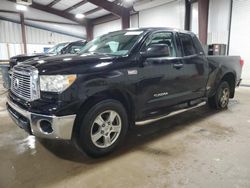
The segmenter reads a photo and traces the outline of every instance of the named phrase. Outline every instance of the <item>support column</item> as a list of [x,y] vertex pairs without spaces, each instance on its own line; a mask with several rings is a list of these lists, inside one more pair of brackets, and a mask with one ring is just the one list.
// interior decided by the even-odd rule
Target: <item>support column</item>
[[26,35],[24,21],[24,15],[21,11],[20,15],[21,29],[22,36],[22,40],[24,48],[24,52],[26,55],[27,51],[27,48]]
[[130,28],[130,15],[129,11],[123,11],[121,18],[122,24],[122,29]]
[[208,22],[209,6],[209,0],[198,0],[198,12],[199,28],[199,35],[200,41],[201,41],[203,45],[207,44],[207,40],[208,26]]
[[189,0],[185,0],[185,30],[190,30],[191,28],[190,29],[191,14],[191,2]]
[[93,24],[91,23],[87,23],[86,26],[87,40],[87,41],[91,41],[93,38]]

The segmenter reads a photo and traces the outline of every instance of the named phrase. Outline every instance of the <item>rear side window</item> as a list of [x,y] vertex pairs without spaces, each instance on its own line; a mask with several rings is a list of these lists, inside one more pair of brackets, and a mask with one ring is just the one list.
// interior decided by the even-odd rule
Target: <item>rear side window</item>
[[193,43],[192,37],[190,35],[181,33],[180,32],[179,37],[180,41],[182,45],[183,49],[184,56],[196,55],[195,54],[197,53]]
[[204,51],[202,46],[200,42],[196,36],[193,36],[193,40],[196,50],[200,55],[201,53],[204,54]]

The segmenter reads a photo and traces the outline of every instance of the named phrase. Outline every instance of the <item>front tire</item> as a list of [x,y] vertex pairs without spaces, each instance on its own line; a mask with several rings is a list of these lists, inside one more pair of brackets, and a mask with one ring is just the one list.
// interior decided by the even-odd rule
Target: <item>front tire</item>
[[114,151],[121,143],[124,139],[128,129],[128,120],[127,113],[125,109],[122,104],[118,101],[109,99],[110,100],[105,100],[98,103],[89,109],[82,119],[79,130],[80,131],[78,135],[77,142],[78,147],[90,156],[93,157],[100,157],[108,154]]
[[222,82],[221,82],[218,88],[216,93],[213,97],[209,98],[208,99],[208,103],[211,108],[219,110],[224,109],[226,109],[228,106],[230,95],[230,87],[228,83],[229,82],[224,81]]

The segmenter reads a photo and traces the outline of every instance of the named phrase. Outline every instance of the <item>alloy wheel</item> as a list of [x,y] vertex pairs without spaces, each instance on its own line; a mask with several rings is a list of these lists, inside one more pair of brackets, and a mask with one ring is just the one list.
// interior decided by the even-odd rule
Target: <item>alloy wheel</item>
[[98,115],[95,119],[93,125],[92,123],[91,132],[91,139],[94,145],[100,148],[106,148],[112,145],[118,138],[121,132],[121,130],[122,124],[120,115],[116,112],[112,110],[107,110]]
[[222,108],[226,107],[229,101],[230,93],[229,88],[224,88],[222,91],[221,98],[220,99],[220,103]]

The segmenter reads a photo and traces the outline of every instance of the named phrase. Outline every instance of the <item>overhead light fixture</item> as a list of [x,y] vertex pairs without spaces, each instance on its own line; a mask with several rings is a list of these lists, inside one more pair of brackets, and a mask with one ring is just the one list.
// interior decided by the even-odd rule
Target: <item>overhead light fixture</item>
[[85,17],[85,15],[83,14],[79,14],[81,13],[77,14],[74,16],[78,19],[81,19]]
[[124,3],[133,3],[135,1],[133,0],[124,0]]
[[17,4],[16,7],[17,10],[22,11],[27,11],[27,6],[21,5],[22,4]]
[[19,4],[23,5],[28,6],[32,5],[32,0],[16,0],[16,3]]

